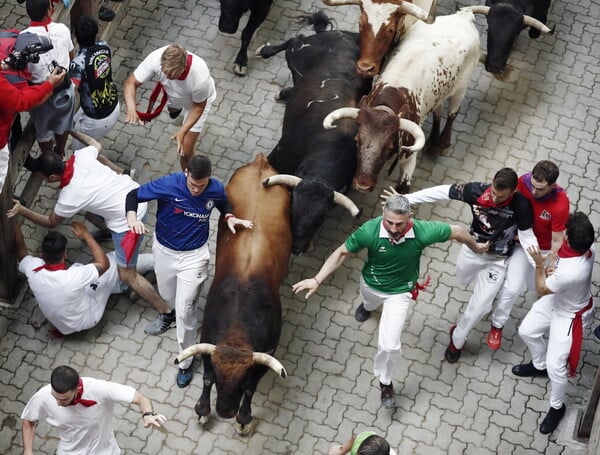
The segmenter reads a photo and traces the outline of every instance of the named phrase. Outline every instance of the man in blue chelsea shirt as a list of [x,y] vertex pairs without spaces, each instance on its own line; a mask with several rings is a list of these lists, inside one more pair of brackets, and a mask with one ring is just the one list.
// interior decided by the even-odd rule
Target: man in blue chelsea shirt
[[[236,218],[232,213],[223,184],[211,176],[212,167],[209,159],[205,156],[195,155],[190,161],[188,168],[183,172],[174,173],[147,183],[127,194],[126,205],[127,219],[130,229],[139,234],[147,232],[146,226],[135,217],[138,203],[156,199],[158,203],[155,232],[152,246],[155,263],[155,270],[159,293],[172,309],[171,313],[162,314],[146,329],[146,333],[153,335],[160,334],[176,323],[177,339],[180,352],[196,342],[197,326],[196,299],[202,284],[207,277],[209,258],[208,238],[209,232],[209,220],[212,209],[216,207],[222,213],[229,229],[235,234],[235,226],[253,229],[253,222]],[[180,363],[177,378],[177,385],[182,388],[188,386],[193,376],[193,357]]]

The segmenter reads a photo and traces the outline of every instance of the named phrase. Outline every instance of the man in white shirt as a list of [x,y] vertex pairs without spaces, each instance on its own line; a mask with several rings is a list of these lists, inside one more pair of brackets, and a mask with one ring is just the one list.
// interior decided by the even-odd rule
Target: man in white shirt
[[[19,271],[26,275],[29,285],[44,316],[61,334],[66,335],[91,328],[97,324],[102,317],[110,295],[121,292],[121,284],[119,280],[115,253],[111,252],[107,255],[82,223],[75,222],[71,224],[73,234],[86,243],[93,257],[92,262],[86,265],[75,263],[68,268],[66,262],[66,252],[67,238],[62,234],[52,230],[42,240],[42,259],[29,255],[20,227],[16,228],[16,237],[17,257],[19,261]],[[137,266],[141,274],[153,269],[153,257],[149,254],[141,254]]]
[[[564,401],[569,376],[574,378],[578,364],[582,342],[583,328],[588,326],[593,312],[593,301],[591,293],[592,270],[594,263],[594,254],[591,248],[594,242],[595,232],[589,218],[581,212],[575,212],[570,215],[566,225],[566,235],[563,244],[558,251],[557,267],[547,276],[547,268],[553,270],[554,264],[545,264],[548,255],[543,255],[538,248],[532,247],[528,250],[536,265],[535,276],[536,292],[542,297],[535,302],[519,327],[519,334],[529,349],[533,361],[526,364],[517,365],[512,368],[513,374],[523,377],[548,377],[551,383],[550,398],[550,409],[540,426],[540,433],[548,434],[554,431],[565,413]],[[543,338],[548,332],[548,344]]]
[[[116,255],[117,268],[120,280],[127,285],[159,312],[158,318],[168,318],[169,324],[161,324],[162,331],[149,334],[156,335],[175,325],[175,315],[153,287],[136,269],[139,250],[143,235],[132,241],[133,245],[126,251],[123,244],[129,229],[125,215],[125,200],[128,193],[139,186],[129,175],[119,174],[100,162],[101,145],[94,139],[80,132],[70,131],[72,136],[88,146],[76,151],[67,162],[63,162],[60,156],[54,152],[46,152],[34,161],[36,168],[47,183],[59,183],[58,200],[51,215],[43,215],[23,206],[16,199],[14,206],[6,213],[9,218],[20,215],[34,223],[47,228],[53,228],[64,220],[82,211],[86,211],[103,218],[111,233]],[[138,206],[138,219],[142,220],[146,216],[147,204],[143,203]]]
[[[27,13],[32,22],[21,33],[31,33],[49,38],[53,46],[48,52],[41,54],[37,63],[28,63],[27,69],[31,74],[31,83],[38,84],[44,82],[57,64],[66,71],[74,54],[74,47],[71,37],[71,32],[65,24],[52,22],[53,5],[52,0],[26,0],[26,7]],[[35,127],[37,139],[41,150],[45,152],[53,150],[53,140],[56,141],[56,152],[63,156],[67,137],[67,132],[72,126],[75,101],[74,86],[68,77],[61,86],[55,88],[54,93],[47,101],[31,110],[30,114]]]
[[183,125],[171,138],[176,140],[181,168],[184,172],[188,167],[189,159],[194,155],[194,148],[212,104],[216,98],[215,83],[204,60],[196,55],[186,51],[183,47],[176,44],[172,44],[158,49],[150,53],[123,84],[123,94],[126,106],[126,122],[141,125],[155,116],[141,113],[136,110],[136,90],[145,82],[152,79],[158,81],[158,87],[165,91],[163,95],[168,98],[167,105],[171,118],[176,118],[183,109],[184,115]]
[[85,377],[81,378],[75,370],[68,366],[59,366],[53,370],[50,383],[42,388],[29,400],[22,413],[23,451],[24,455],[33,455],[33,446],[35,427],[38,421],[44,419],[49,424],[58,428],[60,439],[57,451],[58,455],[119,455],[121,451],[116,441],[112,426],[112,420],[116,402],[133,403],[139,406],[145,428],[152,426],[159,427],[167,420],[164,416],[153,412],[151,401],[140,392],[129,386],[97,379]]

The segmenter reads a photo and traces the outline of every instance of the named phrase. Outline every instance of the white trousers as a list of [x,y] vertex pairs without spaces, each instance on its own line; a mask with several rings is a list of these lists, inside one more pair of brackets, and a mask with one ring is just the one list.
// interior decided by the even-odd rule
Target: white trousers
[[[208,242],[200,248],[188,251],[176,251],[161,245],[155,235],[152,248],[155,264],[155,270],[158,289],[161,296],[171,308],[175,308],[176,314],[176,333],[179,350],[182,351],[196,343],[198,326],[196,300],[202,284],[207,277],[210,256]],[[188,358],[181,362],[177,367],[184,369],[190,366],[193,358]]]
[[4,184],[8,171],[9,162],[10,156],[9,147],[7,143],[5,146],[0,149],[0,192],[2,192]]
[[471,329],[487,314],[491,311],[494,299],[503,283],[506,271],[506,258],[488,254],[477,254],[470,250],[466,245],[462,245],[456,263],[456,277],[461,284],[467,284],[474,283],[473,291],[466,308],[459,320],[453,334],[452,340],[456,348],[462,348]]
[[[107,253],[109,264],[109,269],[100,276],[95,287],[86,287],[86,293],[90,295],[97,304],[91,308],[92,316],[95,321],[91,326],[80,329],[83,330],[93,327],[99,322],[102,317],[109,299],[112,294],[118,294],[122,292],[123,286],[119,279],[116,255],[114,251]],[[153,269],[154,262],[151,254],[140,254],[137,265],[137,269],[141,274]]]
[[[118,120],[120,112],[120,106],[118,102],[112,113],[106,117],[101,119],[95,119],[87,116],[81,107],[79,109],[76,113],[73,120],[73,130],[76,131],[81,132],[99,141],[102,138],[109,132]],[[73,151],[83,148],[84,144],[74,138],[73,137],[71,146]]]
[[[495,309],[492,314],[491,322],[494,327],[501,328],[507,323],[514,305],[519,296],[523,294],[526,290],[535,290],[535,270],[527,258],[528,253],[517,243],[512,254],[507,261],[507,268],[505,280],[497,296]],[[546,249],[542,254],[549,253]]]
[[361,275],[360,284],[360,293],[364,307],[368,311],[372,311],[383,304],[383,308],[379,326],[377,352],[374,361],[374,374],[382,384],[389,385],[398,367],[401,356],[401,334],[410,308],[413,301],[409,292],[400,294],[388,294],[377,291],[367,285]]
[[[567,362],[572,342],[571,329],[574,315],[568,317],[553,310],[554,295],[550,294],[542,297],[534,303],[531,309],[523,320],[519,328],[519,335],[525,343],[530,351],[534,367],[541,369],[546,368],[551,382],[550,403],[551,407],[557,409],[561,407],[565,398],[568,381],[568,369]],[[593,309],[583,314],[583,327],[588,328],[592,314]],[[549,331],[547,346],[543,337]]]

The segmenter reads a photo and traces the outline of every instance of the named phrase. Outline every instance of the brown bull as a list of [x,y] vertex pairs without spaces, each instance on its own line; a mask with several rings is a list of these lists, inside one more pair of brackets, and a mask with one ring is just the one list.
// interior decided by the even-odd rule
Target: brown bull
[[207,299],[202,327],[201,343],[187,349],[177,358],[176,362],[195,354],[202,354],[204,366],[204,388],[195,409],[202,423],[206,421],[210,411],[210,391],[215,382],[217,391],[216,412],[223,418],[236,417],[239,432],[244,434],[250,431],[251,413],[251,400],[260,379],[270,368],[282,377],[286,377],[285,369],[273,356],[279,340],[281,328],[281,309],[279,288],[286,275],[292,242],[290,220],[290,196],[286,188],[281,186],[263,187],[263,181],[276,174],[263,155],[259,154],[254,163],[239,168],[234,174],[226,189],[235,216],[254,221],[253,230],[242,230],[233,236],[222,219],[219,224],[215,275]]
[[361,76],[372,77],[378,74],[384,57],[389,53],[399,38],[415,20],[420,20],[430,24],[435,21],[435,12],[437,5],[437,0],[417,0],[413,2],[409,0],[321,0],[329,6],[350,5],[360,5],[361,13],[359,18],[360,54],[356,64],[356,70]]

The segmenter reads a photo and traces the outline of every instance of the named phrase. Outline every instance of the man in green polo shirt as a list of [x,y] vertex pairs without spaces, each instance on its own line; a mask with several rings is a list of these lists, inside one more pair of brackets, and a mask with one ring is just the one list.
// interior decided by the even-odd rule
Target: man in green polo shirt
[[313,294],[322,282],[340,266],[349,255],[357,253],[364,248],[368,248],[368,256],[363,267],[360,282],[360,294],[363,301],[354,314],[359,323],[369,318],[372,311],[383,304],[382,314],[379,328],[377,353],[374,362],[374,374],[380,382],[382,404],[387,408],[395,407],[395,398],[392,383],[392,377],[397,369],[401,352],[401,334],[412,300],[416,299],[418,293],[417,280],[419,276],[421,252],[430,244],[454,240],[466,245],[477,254],[487,251],[488,244],[477,243],[467,230],[461,227],[442,222],[414,220],[408,199],[401,195],[393,195],[388,198],[384,206],[382,216],[369,220],[349,236],[347,240],[328,257],[319,271],[314,277],[303,280],[293,285],[293,291],[297,293],[303,290],[308,290],[306,298]]

